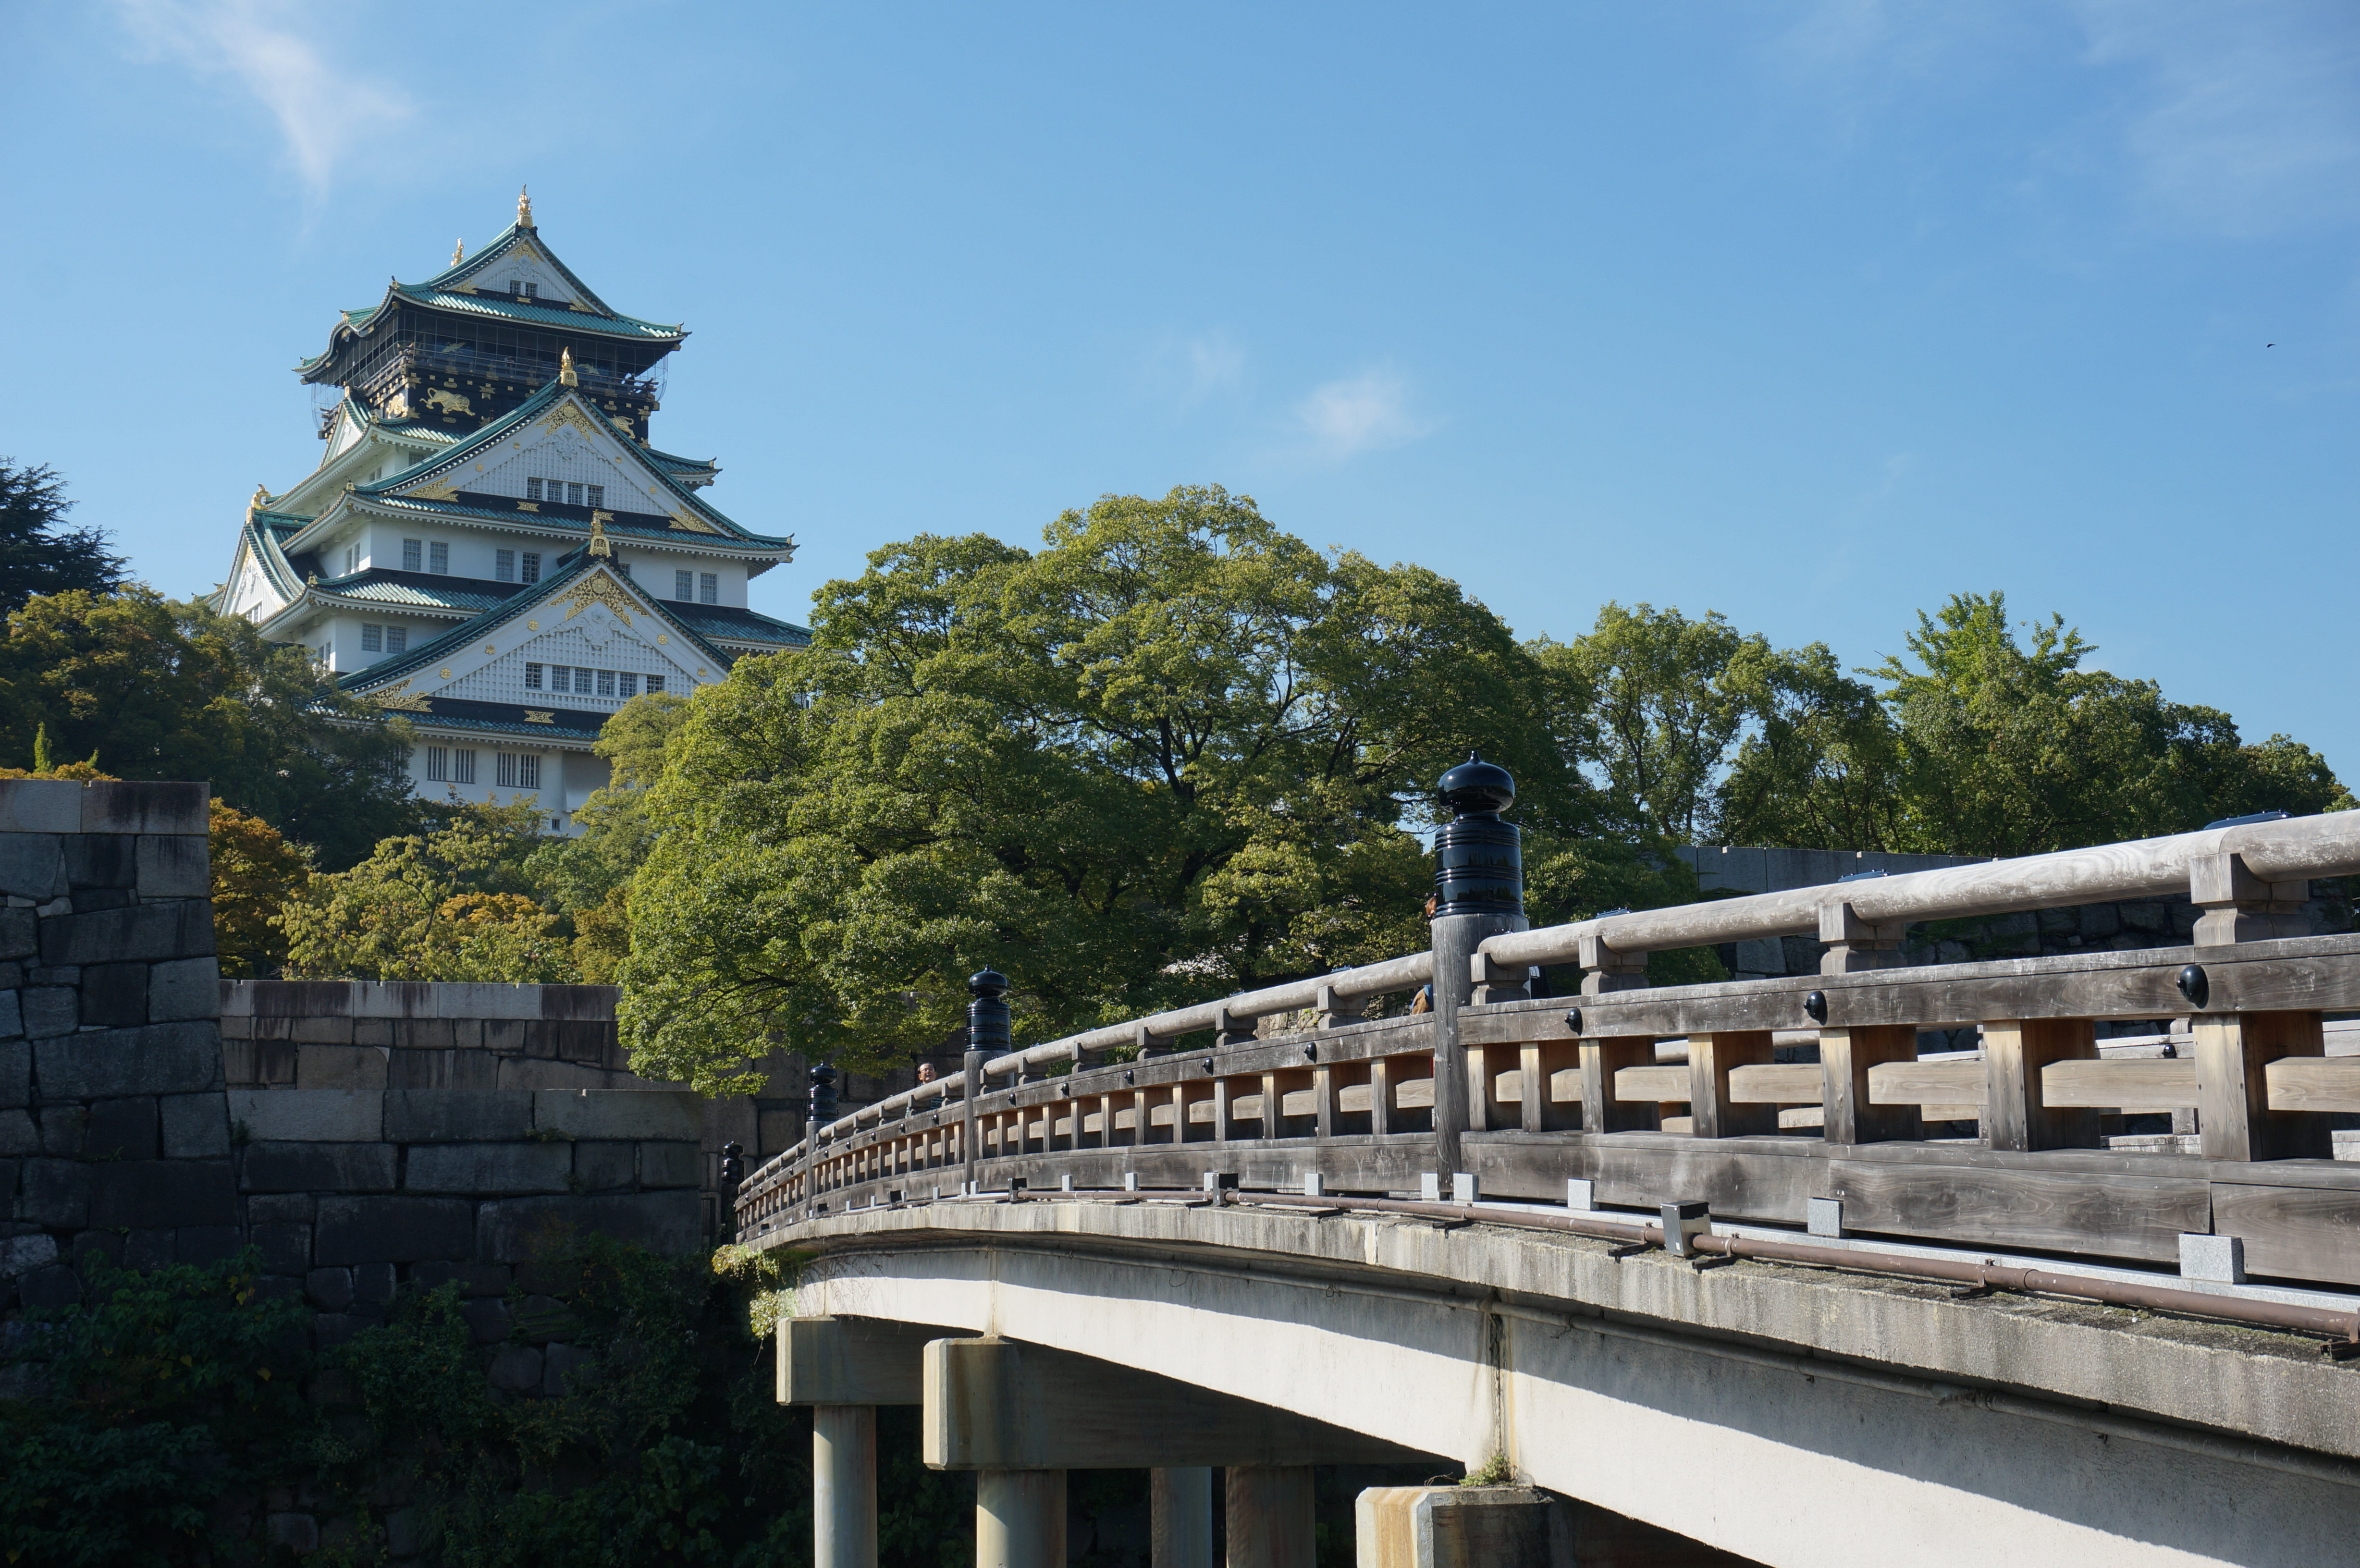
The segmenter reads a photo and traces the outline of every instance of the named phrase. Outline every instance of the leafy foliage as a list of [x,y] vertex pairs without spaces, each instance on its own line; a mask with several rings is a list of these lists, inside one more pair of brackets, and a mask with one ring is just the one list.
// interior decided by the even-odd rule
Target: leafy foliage
[[98,529],[68,528],[64,516],[75,504],[65,498],[63,482],[47,466],[19,467],[11,459],[0,458],[0,613],[14,613],[34,596],[74,591],[106,594],[120,586],[126,572],[123,559],[106,548],[104,534]]
[[8,635],[0,641],[0,755],[29,758],[44,728],[57,755],[92,757],[111,775],[127,779],[208,779],[217,797],[268,822],[290,839],[314,847],[321,864],[334,869],[355,862],[379,839],[414,821],[403,771],[410,742],[401,723],[343,695],[301,649],[268,645],[243,617],[220,615],[201,603],[170,604],[148,588],[134,585],[116,594],[72,591],[33,599],[8,617]]
[[88,1301],[75,1308],[35,1313],[9,1359],[10,1384],[29,1397],[0,1399],[0,1537],[11,1561],[110,1568],[118,1563],[194,1561],[213,1538],[221,1500],[262,1485],[283,1458],[280,1441],[311,1424],[300,1393],[301,1344],[308,1313],[300,1302],[257,1292],[258,1256],[251,1251],[234,1260],[203,1268],[180,1266],[144,1274],[115,1269],[100,1256],[82,1260]]
[[1106,499],[1056,519],[1037,553],[983,539],[923,537],[875,553],[865,576],[821,590],[811,650],[745,661],[693,702],[645,803],[659,836],[634,886],[624,1014],[639,1067],[716,1091],[735,1087],[758,1040],[869,1063],[942,1036],[964,1009],[963,975],[988,963],[1012,976],[1024,1029],[1049,1032],[1416,948],[1431,876],[1417,837],[1432,778],[1479,744],[1518,773],[1527,822],[1570,832],[1589,825],[1593,802],[1555,744],[1541,672],[1494,616],[1435,573],[1314,551],[1264,520],[1247,499],[1209,488]]
[[311,875],[307,855],[263,821],[215,799],[210,802],[209,844],[211,896],[222,975],[227,978],[249,978],[274,974],[286,956],[286,937],[278,921],[286,905],[303,891]]

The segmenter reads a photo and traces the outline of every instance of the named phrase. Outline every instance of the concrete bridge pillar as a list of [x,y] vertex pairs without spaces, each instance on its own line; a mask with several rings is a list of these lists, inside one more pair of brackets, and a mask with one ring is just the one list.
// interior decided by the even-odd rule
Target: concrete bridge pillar
[[875,1405],[822,1405],[814,1407],[814,1568],[876,1568],[878,1555],[876,1471],[875,1467],[876,1409]]
[[1226,1476],[1227,1568],[1298,1568],[1316,1560],[1316,1514],[1313,1470],[1306,1466],[1231,1466]]
[[1155,1467],[1151,1470],[1152,1568],[1214,1568],[1211,1519],[1211,1468],[1204,1466]]
[[1058,1470],[983,1470],[977,1473],[976,1536],[976,1568],[1065,1568],[1066,1558],[1066,1471]]

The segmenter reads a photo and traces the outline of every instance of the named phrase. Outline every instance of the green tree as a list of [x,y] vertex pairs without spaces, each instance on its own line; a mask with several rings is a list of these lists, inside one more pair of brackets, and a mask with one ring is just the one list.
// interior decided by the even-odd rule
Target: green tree
[[1921,614],[1907,645],[1920,669],[1893,656],[1872,672],[1890,682],[1883,697],[1899,723],[1904,805],[1900,848],[1967,855],[2013,855],[2188,831],[2221,816],[2268,806],[2300,814],[2347,807],[2351,801],[2322,758],[2282,735],[2260,746],[2243,746],[2231,715],[2213,708],[2169,702],[2158,685],[2082,667],[2095,648],[2056,615],[2028,624],[2028,646],[2008,622],[2004,594],[1958,593],[1934,615]]
[[1027,1038],[1419,948],[1431,872],[1417,837],[1436,777],[1476,746],[1513,769],[1525,789],[1518,817],[1544,833],[1576,834],[1595,822],[1594,800],[1558,751],[1541,672],[1496,618],[1434,572],[1315,551],[1262,518],[1250,499],[1208,487],[1106,499],[1053,522],[1037,553],[980,537],[921,537],[874,553],[864,576],[821,590],[807,652],[740,660],[724,683],[699,692],[645,801],[659,836],[633,887],[623,1018],[639,1069],[716,1091],[738,1086],[744,1060],[779,1045],[859,1063],[881,1062],[943,1036],[962,1014],[964,974],[988,963],[1011,975]]
[[681,728],[690,705],[684,696],[650,692],[628,701],[603,725],[595,748],[612,767],[610,785],[593,793],[574,816],[584,831],[576,837],[546,839],[527,859],[526,874],[550,907],[572,920],[574,965],[585,983],[610,984],[629,949],[629,885],[653,846],[656,833],[646,805],[646,788],[661,776],[666,744]]
[[211,895],[221,973],[226,978],[262,977],[274,974],[285,957],[288,943],[279,920],[286,905],[304,889],[311,874],[305,853],[264,822],[217,799],[210,802],[209,849]]
[[218,615],[202,603],[172,604],[142,585],[115,594],[70,592],[35,598],[8,617],[8,635],[0,641],[0,756],[30,758],[44,729],[58,756],[93,757],[109,774],[128,779],[208,779],[216,796],[268,822],[290,838],[313,847],[322,865],[344,867],[366,855],[378,839],[415,822],[403,770],[410,743],[405,723],[344,695],[300,648],[269,645],[245,618]]
[[540,806],[522,799],[507,807],[468,804],[452,810],[448,825],[430,832],[385,839],[363,863],[344,871],[313,876],[279,918],[288,939],[285,974],[291,978],[553,983],[579,979],[564,918],[541,902],[525,866],[537,844]]
[[1760,637],[1741,635],[1716,611],[1692,621],[1677,609],[1610,603],[1600,610],[1592,631],[1567,645],[1542,638],[1530,648],[1548,673],[1561,711],[1558,727],[1577,757],[1593,757],[1622,827],[1675,843],[1692,842],[1705,824],[1724,758],[1752,713],[1748,691],[1730,677],[1738,660],[1766,659],[1768,647]]
[[1717,792],[1710,832],[1721,843],[1800,847],[1894,850],[1908,836],[1901,778],[1901,732],[1874,687],[1847,674],[1825,643],[1815,643],[1798,650],[1772,651],[1765,645],[1748,645],[1732,662],[1726,681],[1743,701],[1752,722]]
[[63,518],[74,504],[65,498],[63,482],[47,466],[19,467],[11,459],[0,458],[0,614],[15,612],[35,595],[77,591],[103,593],[117,589],[125,576],[123,559],[106,548],[104,534],[96,528],[69,528]]

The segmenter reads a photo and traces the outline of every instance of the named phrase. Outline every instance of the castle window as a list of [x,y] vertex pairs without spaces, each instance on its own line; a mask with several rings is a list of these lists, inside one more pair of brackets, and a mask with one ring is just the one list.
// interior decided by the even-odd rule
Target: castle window
[[591,694],[593,691],[594,671],[588,668],[574,667],[573,690],[578,694]]
[[533,299],[538,297],[538,283],[511,278],[510,285],[511,293],[520,299]]
[[476,751],[471,748],[454,748],[452,753],[452,782],[473,785],[476,780]]
[[649,693],[662,693],[665,690],[665,676],[659,674],[650,674],[646,677],[646,687]]
[[684,603],[694,600],[694,573],[689,571],[675,571],[675,598]]
[[541,757],[537,755],[521,755],[519,758],[519,788],[536,789],[540,788]]
[[716,573],[705,572],[699,575],[699,601],[706,604],[717,604],[718,579]]
[[566,486],[566,505],[579,506],[585,504],[585,485],[578,483],[569,483]]
[[450,570],[450,547],[446,541],[432,541],[429,547],[429,572],[435,574],[448,574]]
[[521,568],[520,580],[522,583],[530,584],[537,582],[541,574],[541,555],[537,552],[524,552],[521,557]]
[[448,753],[447,748],[429,746],[426,749],[426,777],[431,781],[445,781],[449,780]]
[[361,627],[361,646],[364,652],[381,652],[383,648],[383,626],[379,624],[365,624]]
[[496,580],[505,583],[515,583],[516,553],[513,550],[497,550],[496,554]]
[[618,673],[619,695],[628,700],[638,695],[639,677],[636,673],[627,671]]
[[344,574],[348,576],[352,574],[355,569],[356,547],[346,547],[344,555]]
[[397,626],[388,626],[386,630],[386,650],[393,655],[406,651],[407,628]]
[[528,477],[527,481],[526,500],[539,502],[544,498],[544,483],[540,477]]
[[423,542],[416,539],[403,539],[402,543],[402,570],[415,572],[422,570]]
[[603,486],[596,485],[586,485],[586,505],[593,509],[603,507]]
[[612,697],[616,695],[616,671],[602,670],[596,672],[597,688],[596,694],[603,697]]
[[541,757],[536,754],[517,754],[502,752],[496,754],[496,782],[501,788],[536,789],[540,787],[540,770]]
[[530,690],[540,690],[543,688],[543,665],[537,663],[527,663],[524,668],[524,686]]

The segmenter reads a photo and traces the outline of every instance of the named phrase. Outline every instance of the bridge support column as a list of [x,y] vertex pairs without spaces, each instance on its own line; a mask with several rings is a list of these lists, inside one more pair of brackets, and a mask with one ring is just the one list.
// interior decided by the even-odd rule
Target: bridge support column
[[1295,1568],[1316,1559],[1316,1515],[1313,1471],[1306,1466],[1232,1466],[1226,1475],[1227,1568]]
[[983,1470],[977,1473],[976,1538],[976,1568],[1065,1568],[1066,1558],[1066,1473],[1063,1470]]
[[1151,1475],[1153,1568],[1214,1568],[1211,1521],[1211,1470],[1207,1466],[1153,1468]]
[[814,1407],[814,1568],[876,1568],[878,1559],[876,1470],[875,1465],[876,1407],[869,1405],[822,1405]]

